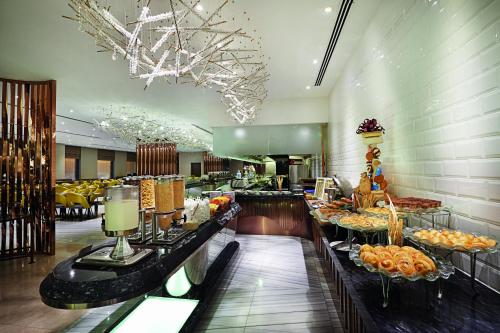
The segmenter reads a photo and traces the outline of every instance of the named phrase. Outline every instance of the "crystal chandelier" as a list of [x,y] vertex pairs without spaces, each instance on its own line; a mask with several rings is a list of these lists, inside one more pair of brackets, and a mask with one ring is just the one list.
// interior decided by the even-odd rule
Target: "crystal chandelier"
[[100,128],[109,133],[120,138],[130,144],[147,143],[158,143],[162,142],[169,143],[174,143],[183,149],[188,150],[196,150],[211,151],[213,150],[211,134],[203,131],[196,126],[182,121],[163,118],[159,118],[146,114],[139,109],[128,107],[123,107],[117,108],[113,107],[105,108],[101,111],[105,116],[103,120],[95,122]]
[[[130,20],[126,14],[122,22],[111,12],[111,8],[103,4],[104,0],[69,0],[69,6],[75,11],[75,17],[65,17],[78,22],[81,30],[86,32],[94,38],[97,46],[103,51],[111,52],[113,60],[120,56],[128,61],[130,77],[144,79],[146,88],[156,79],[162,78],[169,82],[188,83],[203,87],[217,87],[228,113],[237,121],[243,124],[253,119],[268,94],[264,85],[269,76],[260,51],[261,47],[259,42],[240,29],[235,29],[223,19],[222,12],[229,0],[222,1],[210,11],[202,12],[200,1],[170,0],[156,1],[159,7],[167,7],[152,13],[150,0],[143,7],[139,6],[134,19]],[[212,5],[218,1],[211,1]]]

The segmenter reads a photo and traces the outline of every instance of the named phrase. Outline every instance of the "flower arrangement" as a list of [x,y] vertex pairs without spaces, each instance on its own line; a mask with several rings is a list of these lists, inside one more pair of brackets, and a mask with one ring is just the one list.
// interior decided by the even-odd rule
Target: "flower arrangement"
[[358,134],[370,132],[381,132],[385,134],[385,129],[379,124],[375,118],[371,119],[366,118],[360,125],[359,124],[356,134]]

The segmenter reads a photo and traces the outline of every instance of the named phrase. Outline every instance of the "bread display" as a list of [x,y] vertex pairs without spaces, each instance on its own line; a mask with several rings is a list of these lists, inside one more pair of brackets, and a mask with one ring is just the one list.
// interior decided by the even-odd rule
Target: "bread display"
[[402,198],[392,198],[393,203],[396,208],[413,209],[411,210],[422,209],[426,209],[437,208],[441,207],[441,201],[434,200],[421,198],[411,197],[406,197]]
[[477,236],[473,234],[460,231],[449,230],[445,229],[441,230],[431,229],[423,229],[414,232],[412,237],[421,242],[433,246],[443,247],[444,248],[470,251],[477,250],[485,250],[494,248],[497,244],[497,241],[491,238],[484,236]]
[[387,228],[388,224],[387,220],[381,218],[362,215],[356,214],[353,214],[343,217],[339,220],[339,224],[345,227],[350,227],[354,229],[362,231],[365,230],[375,230]]
[[421,276],[425,276],[426,274],[436,272],[436,266],[433,260],[427,256],[421,251],[409,246],[404,246],[400,247],[395,245],[383,246],[372,246],[367,244],[363,244],[360,249],[359,258],[366,264],[370,265],[379,270],[389,273],[400,273],[406,277]]
[[382,207],[371,207],[364,209],[365,212],[373,214],[382,215],[388,215],[390,214],[390,210],[388,208]]

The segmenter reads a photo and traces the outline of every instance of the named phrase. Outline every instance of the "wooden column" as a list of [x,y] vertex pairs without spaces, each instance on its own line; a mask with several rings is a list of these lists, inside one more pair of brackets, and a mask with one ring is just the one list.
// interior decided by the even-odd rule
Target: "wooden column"
[[138,144],[136,149],[137,153],[137,175],[151,175],[155,176],[159,175],[174,174],[176,173],[177,156],[175,144],[161,143],[154,143],[150,144]]

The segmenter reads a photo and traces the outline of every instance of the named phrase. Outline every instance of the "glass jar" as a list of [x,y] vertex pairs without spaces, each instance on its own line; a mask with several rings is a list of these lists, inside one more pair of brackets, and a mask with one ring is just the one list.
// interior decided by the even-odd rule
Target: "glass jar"
[[174,178],[173,184],[174,198],[174,207],[176,210],[174,217],[175,220],[178,220],[182,218],[182,214],[184,209],[185,187],[185,185],[184,176],[178,175]]
[[140,205],[141,209],[151,208],[155,207],[155,182],[153,178],[151,177],[145,177],[141,179],[140,184]]
[[138,187],[131,185],[120,185],[116,186],[113,186],[106,188],[106,193],[104,205],[105,207],[105,231],[118,232],[122,232],[135,230],[138,228],[139,212]]
[[[174,178],[171,176],[160,176],[155,179],[155,209],[158,214],[173,213],[175,212],[174,201],[174,195],[173,184]],[[163,230],[167,230],[170,228],[172,221],[172,215],[163,215],[158,217],[158,223],[159,227]]]

